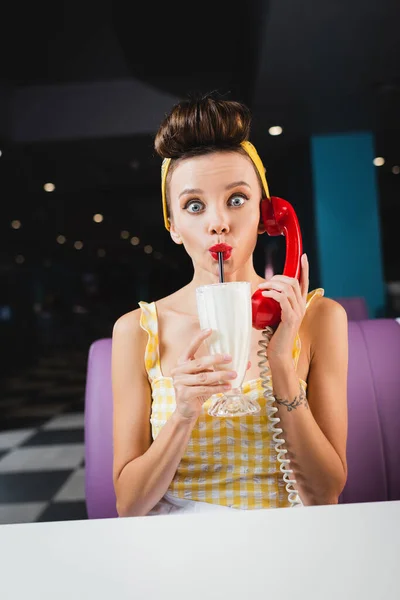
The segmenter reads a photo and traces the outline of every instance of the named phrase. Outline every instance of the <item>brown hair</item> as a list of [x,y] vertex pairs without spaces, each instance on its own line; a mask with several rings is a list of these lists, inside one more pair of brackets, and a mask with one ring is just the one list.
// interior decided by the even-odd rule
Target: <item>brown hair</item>
[[176,104],[162,122],[156,135],[154,146],[157,153],[160,157],[174,159],[206,153],[212,151],[238,148],[240,143],[249,139],[251,119],[250,110],[244,105],[235,101],[220,99],[210,94],[197,99],[188,99]]
[[[237,101],[222,99],[213,92],[197,98],[189,98],[176,104],[162,122],[155,137],[154,147],[157,154],[162,158],[172,158],[167,177],[167,184],[177,163],[181,159],[207,154],[219,151],[232,151],[247,154],[240,146],[241,142],[249,140],[251,121],[251,113],[247,106]],[[169,211],[169,196],[167,190],[167,206]]]

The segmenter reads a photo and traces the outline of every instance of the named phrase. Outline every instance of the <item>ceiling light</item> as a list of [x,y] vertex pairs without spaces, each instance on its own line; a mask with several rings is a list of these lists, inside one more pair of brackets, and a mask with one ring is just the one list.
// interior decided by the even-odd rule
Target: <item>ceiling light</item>
[[139,245],[140,241],[141,240],[137,237],[132,237],[130,241],[132,245],[137,246],[135,245]]
[[153,251],[153,249],[151,245],[146,245],[144,248],[144,252],[147,254],[151,254]]
[[270,127],[268,131],[271,136],[277,136],[281,135],[283,131],[282,127],[278,126],[272,126],[274,127]]
[[50,183],[45,183],[43,187],[46,192],[53,192],[55,190],[55,186],[54,184],[49,182]]
[[74,244],[75,249],[79,250],[83,248],[83,244],[82,241],[76,241]]
[[373,160],[373,164],[378,167],[383,166],[385,163],[385,159],[382,157],[377,157]]
[[23,264],[25,260],[24,256],[22,255],[17,255],[15,259],[15,262],[18,264]]
[[103,249],[98,249],[97,253],[98,257],[101,257],[99,258],[105,257],[106,253],[107,252]]
[[13,220],[11,223],[11,227],[14,229],[19,229],[21,226],[21,222],[18,220]]
[[102,214],[98,213],[93,216],[93,218],[94,222],[99,223],[101,223],[102,222],[104,218]]
[[2,155],[2,151],[0,149],[0,158]]
[[400,166],[395,165],[392,169],[392,173],[396,175],[400,174]]
[[63,244],[67,241],[66,240],[65,236],[61,235],[60,234],[57,238],[57,243],[62,244]]
[[121,238],[124,239],[128,239],[130,235],[130,233],[128,231],[124,230],[122,231],[121,232]]

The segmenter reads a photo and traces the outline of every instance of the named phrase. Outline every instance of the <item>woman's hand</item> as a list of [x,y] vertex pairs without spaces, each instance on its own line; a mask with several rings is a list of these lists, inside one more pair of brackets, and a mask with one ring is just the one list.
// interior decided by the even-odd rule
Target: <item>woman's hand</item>
[[296,336],[305,313],[307,296],[309,285],[309,265],[307,255],[303,254],[301,258],[301,268],[300,283],[296,278],[292,278],[282,275],[275,275],[268,281],[259,285],[258,288],[264,290],[261,295],[272,298],[279,302],[281,309],[281,321],[271,339],[268,346],[268,358],[270,361],[276,359],[284,361],[288,360],[292,360],[292,352]]
[[182,416],[189,419],[198,419],[203,403],[213,394],[225,392],[231,388],[229,381],[236,378],[237,373],[224,369],[212,370],[220,364],[226,365],[233,360],[231,356],[220,355],[209,355],[199,358],[195,358],[195,354],[204,340],[211,334],[213,330],[202,330],[194,339],[187,350],[178,361],[177,366],[171,371],[176,398],[176,410]]

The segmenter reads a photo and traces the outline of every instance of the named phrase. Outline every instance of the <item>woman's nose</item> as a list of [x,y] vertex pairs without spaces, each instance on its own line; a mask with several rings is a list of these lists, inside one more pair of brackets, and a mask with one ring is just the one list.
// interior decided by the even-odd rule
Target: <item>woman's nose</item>
[[209,224],[209,233],[214,234],[218,234],[227,233],[230,231],[230,227],[228,221],[224,216],[225,215],[219,214],[221,215],[215,215]]
[[210,227],[209,232],[212,234],[216,234],[220,235],[223,234],[227,234],[229,231],[229,227],[226,225],[221,225],[223,224],[219,225],[214,225]]

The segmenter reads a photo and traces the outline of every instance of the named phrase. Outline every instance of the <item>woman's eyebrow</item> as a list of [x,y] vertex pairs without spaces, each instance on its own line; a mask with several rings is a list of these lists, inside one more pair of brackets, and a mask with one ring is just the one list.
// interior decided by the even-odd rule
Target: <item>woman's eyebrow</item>
[[236,181],[226,186],[226,190],[234,188],[234,187],[245,186],[251,189],[251,187],[247,182],[243,181]]
[[[201,194],[205,192],[202,189],[198,188],[186,188],[179,194],[179,198],[184,195],[191,194]],[[241,186],[245,186],[251,189],[251,187],[247,182],[243,181],[237,181],[229,184],[224,188],[227,190]]]
[[180,198],[182,196],[188,194],[200,194],[204,191],[198,188],[186,188],[180,193],[178,197]]

